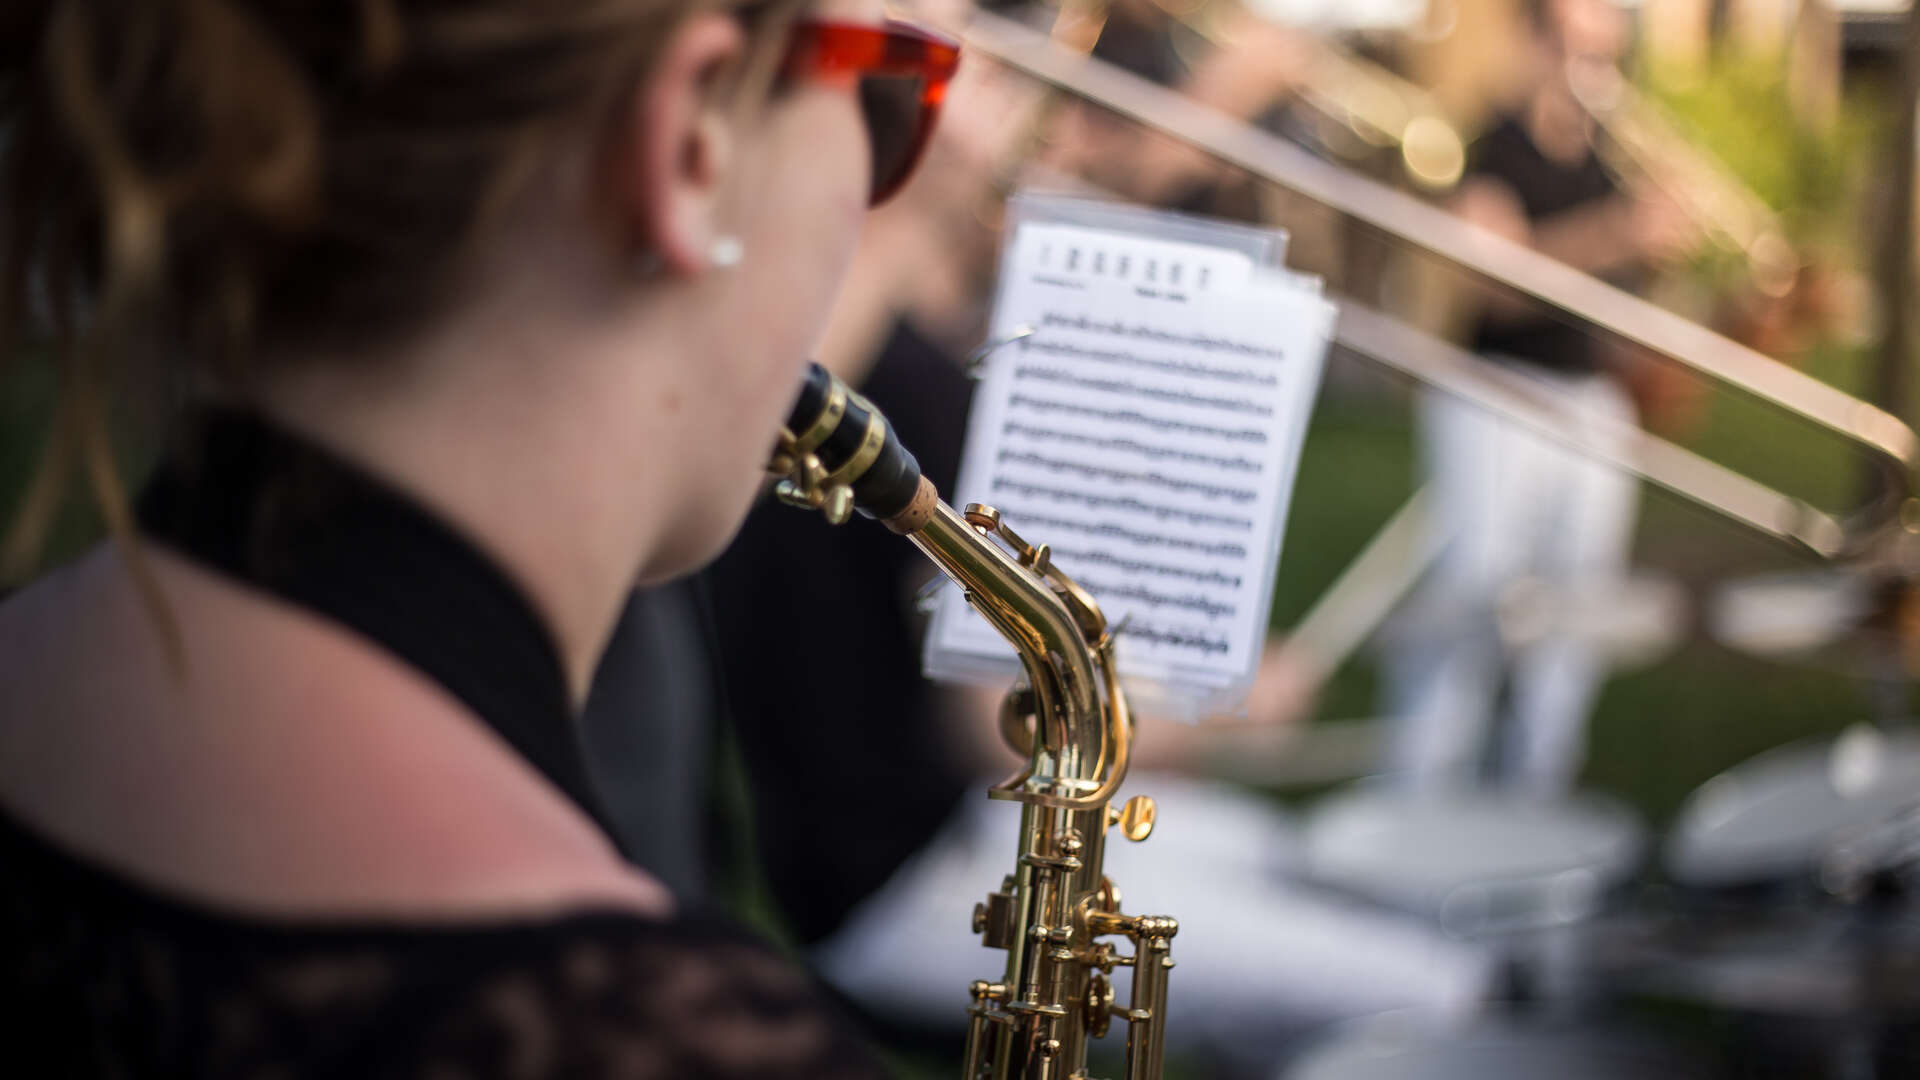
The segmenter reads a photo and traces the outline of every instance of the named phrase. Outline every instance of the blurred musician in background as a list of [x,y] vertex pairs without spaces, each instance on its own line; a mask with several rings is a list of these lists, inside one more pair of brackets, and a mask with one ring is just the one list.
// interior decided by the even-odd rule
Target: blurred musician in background
[[[1294,94],[1312,58],[1304,32],[1256,15],[1234,1],[1220,5],[1225,11],[1210,22],[1218,38],[1204,37],[1155,0],[1114,0],[1080,10],[1099,12],[1097,35],[1089,42],[1067,41],[1092,56],[1238,119],[1277,125],[1281,119],[1275,110]],[[1186,143],[1169,139],[1090,103],[1069,101],[1059,109],[1048,138],[1048,164],[1065,175],[1133,201],[1195,213],[1246,220],[1258,220],[1261,210],[1258,188],[1246,175]]]
[[[1586,717],[1604,674],[1597,650],[1572,632],[1557,631],[1513,654],[1502,645],[1497,609],[1510,590],[1529,581],[1549,592],[1554,609],[1595,602],[1624,574],[1635,520],[1636,480],[1608,465],[1437,393],[1421,404],[1422,443],[1437,532],[1446,544],[1428,583],[1425,607],[1389,662],[1390,710],[1398,722],[1388,767],[1415,785],[1472,782],[1481,772],[1488,731],[1506,680],[1505,740],[1497,755],[1505,781],[1543,795],[1570,787],[1583,763]],[[1684,254],[1697,240],[1697,229],[1676,205],[1655,193],[1624,189],[1595,153],[1596,124],[1574,92],[1579,80],[1612,76],[1626,41],[1625,13],[1611,0],[1526,0],[1526,93],[1477,141],[1457,201],[1459,212],[1474,223],[1626,289],[1637,288],[1649,267]],[[1601,438],[1635,423],[1627,355],[1522,300],[1488,292],[1470,342],[1476,353],[1543,384]]]

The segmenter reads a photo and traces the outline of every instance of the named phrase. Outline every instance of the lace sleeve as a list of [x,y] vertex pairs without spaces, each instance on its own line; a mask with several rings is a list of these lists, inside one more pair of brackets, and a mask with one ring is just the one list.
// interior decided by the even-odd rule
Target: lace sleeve
[[725,925],[680,922],[655,926],[622,920],[585,932],[560,935],[439,996],[445,1005],[419,1017],[415,1052],[398,1054],[393,1062],[408,1076],[493,1078],[578,1077],[744,1080],[882,1077],[885,1073],[807,975],[764,945]]
[[0,957],[0,1040],[7,1044],[7,1075],[270,1080],[861,1080],[888,1075],[828,995],[805,971],[730,921],[702,917],[657,921],[612,912],[478,925],[284,922],[219,913],[135,886],[61,853],[0,817]]

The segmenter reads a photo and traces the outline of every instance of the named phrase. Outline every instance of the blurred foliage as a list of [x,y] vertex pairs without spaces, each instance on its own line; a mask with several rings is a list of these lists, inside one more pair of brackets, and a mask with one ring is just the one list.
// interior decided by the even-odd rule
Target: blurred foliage
[[1863,185],[1891,122],[1890,93],[1870,82],[1850,85],[1831,127],[1798,120],[1788,89],[1786,58],[1769,54],[1724,57],[1705,73],[1677,67],[1652,67],[1642,75],[1642,90],[1674,120],[1682,135],[1724,165],[1782,217],[1789,238],[1795,244],[1845,252],[1857,248],[1862,232],[1857,214]]
[[[1642,73],[1642,89],[1688,141],[1727,169],[1779,215],[1788,239],[1824,276],[1822,287],[1868,268],[1873,254],[1875,207],[1889,196],[1875,186],[1893,118],[1891,89],[1870,78],[1851,78],[1831,124],[1812,123],[1798,117],[1789,94],[1785,57],[1774,54],[1740,56],[1728,54],[1704,70],[1655,66]],[[1858,502],[1863,475],[1860,458],[1845,442],[1786,419],[1777,409],[1740,396],[1715,394],[1684,441],[1695,450],[1746,475],[1832,511]],[[1850,393],[1867,394],[1876,357],[1872,341],[1842,342],[1835,327],[1808,317],[1814,333],[1783,359],[1823,382]],[[1709,252],[1697,256],[1689,268],[1703,294],[1728,296],[1745,286],[1745,265],[1730,252]]]

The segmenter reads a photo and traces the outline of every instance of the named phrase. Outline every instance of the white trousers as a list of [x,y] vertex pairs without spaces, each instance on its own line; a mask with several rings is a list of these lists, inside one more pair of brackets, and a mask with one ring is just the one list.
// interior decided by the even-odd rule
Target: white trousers
[[[1635,517],[1637,480],[1611,465],[1446,395],[1429,394],[1419,406],[1420,431],[1436,539],[1443,545],[1416,614],[1386,661],[1389,715],[1395,720],[1388,770],[1415,787],[1476,782],[1503,680],[1507,690],[1506,742],[1501,755],[1504,782],[1540,796],[1569,790],[1584,762],[1586,718],[1605,673],[1600,648],[1574,631],[1551,630],[1516,651],[1505,645],[1496,614],[1503,592],[1522,580],[1538,584],[1548,596],[1601,596],[1624,580]],[[1573,425],[1589,438],[1613,444],[1636,422],[1632,401],[1612,377],[1521,369],[1541,380],[1571,409]]]
[[[1138,845],[1110,832],[1105,866],[1130,914],[1172,915],[1181,926],[1171,945],[1176,964],[1170,983],[1169,1042],[1174,1049],[1269,1068],[1297,1036],[1328,1023],[1395,1009],[1414,1008],[1457,1019],[1484,1001],[1493,970],[1493,957],[1479,946],[1447,939],[1426,925],[1286,881],[1285,874],[1299,861],[1299,839],[1292,821],[1263,801],[1223,785],[1135,773],[1126,791],[1152,794],[1161,810],[1153,836]],[[938,838],[855,912],[844,928],[817,948],[812,958],[826,979],[883,1016],[929,1028],[963,1029],[969,981],[1002,978],[1005,953],[986,949],[969,929],[972,908],[1016,868],[1020,807],[985,797],[966,799]],[[1126,997],[1127,975],[1119,974],[1121,1000]]]

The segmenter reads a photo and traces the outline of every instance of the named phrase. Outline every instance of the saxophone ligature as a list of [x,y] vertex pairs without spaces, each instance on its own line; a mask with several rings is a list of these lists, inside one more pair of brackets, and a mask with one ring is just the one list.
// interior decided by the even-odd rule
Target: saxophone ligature
[[[1048,546],[1027,544],[989,507],[972,503],[959,512],[943,501],[877,409],[816,364],[812,367],[768,466],[781,501],[822,512],[837,525],[857,510],[907,538],[964,591],[968,602],[1014,647],[1024,670],[1000,706],[1000,732],[1027,761],[1021,772],[989,790],[989,796],[1023,805],[1015,870],[973,912],[973,931],[1008,955],[1002,978],[971,983],[964,1079],[1087,1080],[1088,1041],[1106,1036],[1115,1018],[1126,1023],[1126,1080],[1158,1078],[1162,1064],[1174,918],[1122,914],[1120,893],[1102,871],[1106,834],[1115,825],[1130,841],[1146,839],[1156,813],[1151,799],[1137,795],[1118,810],[1110,805],[1127,772],[1132,721],[1114,664],[1114,635],[1093,597],[1052,564]],[[1132,968],[1128,1002],[1116,1003],[1115,971]],[[1129,941],[1132,951],[1122,954],[1115,939]]]

